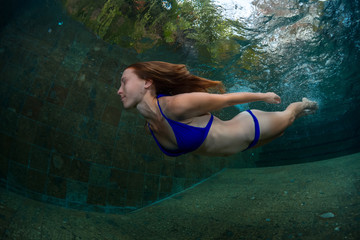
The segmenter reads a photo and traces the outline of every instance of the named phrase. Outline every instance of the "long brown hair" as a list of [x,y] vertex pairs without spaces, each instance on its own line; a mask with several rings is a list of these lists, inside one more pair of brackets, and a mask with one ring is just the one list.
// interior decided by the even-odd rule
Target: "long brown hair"
[[208,92],[217,91],[221,93],[226,93],[222,82],[209,80],[204,78],[193,75],[189,72],[185,65],[181,64],[174,64],[165,62],[157,61],[150,61],[148,62],[140,62],[129,65],[127,68],[131,68],[134,69],[134,73],[140,78],[145,80],[149,79],[153,80],[154,85],[156,90],[156,94],[176,95],[177,94],[195,92]]

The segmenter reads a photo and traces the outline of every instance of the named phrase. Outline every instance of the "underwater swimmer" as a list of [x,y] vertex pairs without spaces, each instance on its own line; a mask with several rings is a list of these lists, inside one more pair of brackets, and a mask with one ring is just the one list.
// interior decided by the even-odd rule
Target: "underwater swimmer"
[[[278,104],[282,101],[277,94],[271,92],[263,93],[251,93],[247,92],[231,93],[225,93],[222,83],[218,81],[213,81],[190,74],[184,65],[153,61],[136,63],[127,67],[123,73],[121,80],[121,85],[118,91],[125,109],[136,108],[147,122],[146,129],[151,133],[159,147],[166,155],[175,156],[192,152],[198,154],[214,156],[224,156],[234,154],[247,149],[264,145],[282,135],[286,129],[297,119],[302,116],[314,113],[318,107],[316,102],[303,98],[301,102],[291,103],[284,111],[276,112],[268,112],[257,110],[249,110],[240,113],[230,120],[224,121],[214,116],[210,112],[234,105],[258,101],[262,101],[272,104]],[[208,93],[216,88],[221,94]]]

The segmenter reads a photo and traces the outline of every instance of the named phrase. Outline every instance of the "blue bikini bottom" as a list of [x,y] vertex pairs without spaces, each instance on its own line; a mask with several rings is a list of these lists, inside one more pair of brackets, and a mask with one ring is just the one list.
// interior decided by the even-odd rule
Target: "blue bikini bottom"
[[252,110],[247,110],[248,113],[252,116],[255,126],[255,135],[254,139],[250,144],[244,151],[251,148],[257,144],[259,140],[260,134],[260,128],[258,120],[255,115],[250,111]]

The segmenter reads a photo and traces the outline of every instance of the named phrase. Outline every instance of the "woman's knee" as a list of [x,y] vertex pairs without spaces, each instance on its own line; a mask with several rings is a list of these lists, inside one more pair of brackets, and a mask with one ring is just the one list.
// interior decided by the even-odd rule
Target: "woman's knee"
[[283,112],[285,116],[284,118],[285,118],[286,125],[287,124],[286,128],[292,125],[294,122],[296,118],[294,113],[292,112],[294,111],[290,111],[286,110]]

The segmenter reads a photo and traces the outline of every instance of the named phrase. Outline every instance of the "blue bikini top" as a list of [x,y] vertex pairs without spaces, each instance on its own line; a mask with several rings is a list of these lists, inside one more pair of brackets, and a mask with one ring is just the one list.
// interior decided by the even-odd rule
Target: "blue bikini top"
[[[211,117],[205,128],[191,126],[183,123],[172,120],[166,117],[162,110],[160,106],[159,101],[157,101],[160,111],[163,117],[167,120],[171,127],[173,131],[177,141],[178,149],[176,150],[168,150],[163,147],[159,142],[151,129],[149,123],[148,126],[150,131],[157,144],[164,154],[175,157],[184,154],[194,151],[202,145],[206,138],[211,127],[213,120],[213,114]],[[158,95],[156,99],[162,97],[167,95]]]

